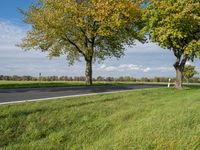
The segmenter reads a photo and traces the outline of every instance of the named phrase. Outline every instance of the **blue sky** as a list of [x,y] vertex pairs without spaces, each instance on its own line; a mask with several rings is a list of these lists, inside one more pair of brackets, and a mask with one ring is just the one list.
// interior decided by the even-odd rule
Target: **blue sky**
[[[18,42],[19,44],[21,40],[26,34],[30,27],[22,22],[22,15],[17,11],[17,7],[18,8],[26,9],[31,3],[36,1],[34,0],[1,0],[0,3],[0,74],[7,75],[30,75],[37,76],[40,72],[44,75],[56,75],[60,76],[64,75],[71,76],[77,76],[84,75],[84,70],[85,66],[84,62],[77,62],[72,66],[68,66],[65,55],[59,58],[55,58],[51,60],[48,59],[48,55],[46,53],[42,53],[38,51],[32,51],[24,52],[19,48],[15,46]],[[125,76],[129,75],[131,76],[138,77],[171,76],[175,76],[175,72],[172,66],[175,59],[172,53],[168,50],[161,49],[160,47],[153,43],[141,44],[136,41],[136,45],[131,48],[127,48],[125,55],[120,60],[114,59],[109,59],[99,64],[95,63],[93,67],[95,77],[100,75],[103,76]],[[196,62],[195,64],[200,73],[199,62]]]
[[14,23],[20,24],[23,25],[22,22],[22,16],[17,10],[17,8],[24,9],[28,7],[32,2],[35,2],[35,0],[1,0],[0,3],[0,19],[3,20],[9,20],[13,22]]

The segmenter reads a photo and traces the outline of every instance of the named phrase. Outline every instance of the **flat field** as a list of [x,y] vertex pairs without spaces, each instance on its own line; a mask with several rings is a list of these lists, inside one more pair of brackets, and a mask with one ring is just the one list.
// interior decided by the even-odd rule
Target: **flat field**
[[60,81],[0,81],[0,89],[10,89],[27,88],[38,88],[53,87],[57,87],[74,86],[80,86],[84,85],[84,82],[72,81],[66,81],[68,82]]
[[70,98],[58,100],[25,103],[21,104],[5,105],[0,105],[0,149],[75,149],[98,150],[117,149],[122,150],[126,149],[145,150],[196,150],[200,149],[200,87],[190,87],[183,90],[179,90],[163,88],[157,89],[150,89],[113,94],[105,94],[93,96]]
[[[85,82],[83,81],[40,81],[42,82],[38,81],[0,81],[0,89],[11,89],[28,88],[38,88],[55,87],[59,87],[76,86],[85,86]],[[147,84],[143,82],[112,82],[96,81],[92,83],[95,85],[111,85],[128,84],[136,84],[138,83],[143,84]],[[154,82],[156,83],[147,83],[150,84],[158,84],[158,83]],[[164,83],[160,83],[159,84],[163,84]]]

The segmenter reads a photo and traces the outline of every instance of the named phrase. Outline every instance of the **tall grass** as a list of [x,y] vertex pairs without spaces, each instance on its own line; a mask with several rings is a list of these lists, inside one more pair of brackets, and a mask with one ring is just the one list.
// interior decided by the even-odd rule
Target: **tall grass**
[[4,105],[0,106],[0,148],[5,149],[87,149],[91,150],[95,149],[100,150],[105,149],[122,150],[126,149],[145,150],[196,150],[200,149],[200,88],[188,88],[183,90],[167,89],[163,88],[112,94],[92,96],[40,102],[34,102],[22,104],[10,105]]

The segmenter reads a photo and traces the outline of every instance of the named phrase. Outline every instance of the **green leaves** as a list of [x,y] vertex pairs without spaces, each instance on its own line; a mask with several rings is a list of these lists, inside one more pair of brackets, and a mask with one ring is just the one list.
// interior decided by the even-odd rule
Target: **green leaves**
[[187,81],[195,75],[199,73],[195,70],[195,66],[190,65],[186,65],[183,72],[183,76],[187,79]]
[[81,56],[86,58],[93,56],[97,59],[104,59],[108,56],[120,57],[123,53],[124,49],[123,48],[124,44],[129,44],[136,39],[143,40],[143,35],[140,34],[142,14],[138,3],[134,3],[129,0],[122,0],[118,1],[114,0],[84,0],[80,1],[70,0],[44,0],[42,1],[38,1],[38,4],[32,6],[23,14],[25,18],[26,23],[32,25],[32,29],[24,40],[20,46],[25,49],[38,49],[49,52],[50,57],[56,57],[62,54],[66,55],[71,64]]
[[145,30],[149,32],[151,36],[151,40],[160,44],[163,48],[167,48],[172,50],[175,51],[184,51],[183,54],[191,56],[187,59],[193,60],[199,53],[200,49],[198,48],[200,36],[200,5],[199,1],[193,0],[175,0],[177,1],[171,0],[150,0],[150,4],[145,11],[144,15],[144,19],[147,23]]

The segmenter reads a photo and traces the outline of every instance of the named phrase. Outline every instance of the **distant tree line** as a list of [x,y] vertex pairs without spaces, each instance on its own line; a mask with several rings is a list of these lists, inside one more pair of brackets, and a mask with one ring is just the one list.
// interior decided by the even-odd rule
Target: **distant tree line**
[[[11,81],[85,81],[85,77],[83,76],[73,76],[75,77],[67,76],[43,76],[39,77],[27,76],[19,76],[15,75],[11,76],[4,75],[0,75],[0,80]],[[112,77],[107,77],[99,76],[95,78],[93,78],[93,81],[98,81],[123,82],[128,82],[126,81],[135,82],[168,82],[170,77],[151,77],[153,78],[147,77],[137,78],[130,76]],[[198,77],[194,77],[188,80],[190,81],[188,82],[193,83],[200,83],[200,78]],[[171,78],[171,82],[174,82],[175,80],[175,78]],[[185,80],[184,78],[185,82],[187,82],[186,79]]]

